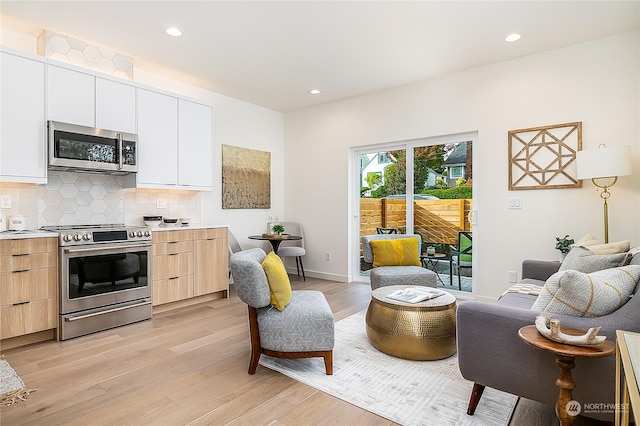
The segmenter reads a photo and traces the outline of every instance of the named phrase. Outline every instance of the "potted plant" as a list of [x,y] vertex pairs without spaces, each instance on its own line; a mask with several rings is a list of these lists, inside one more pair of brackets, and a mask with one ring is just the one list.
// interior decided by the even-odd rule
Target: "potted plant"
[[277,234],[279,236],[283,233],[285,229],[283,225],[279,224],[277,224],[273,226],[273,232]]
[[564,238],[556,237],[556,242],[555,249],[560,250],[560,261],[562,262],[568,253],[571,249],[571,245],[575,243],[574,239],[570,238],[567,234]]

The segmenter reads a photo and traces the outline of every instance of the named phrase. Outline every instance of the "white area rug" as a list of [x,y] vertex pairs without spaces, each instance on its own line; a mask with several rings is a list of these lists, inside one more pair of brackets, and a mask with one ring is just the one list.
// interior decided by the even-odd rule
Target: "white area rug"
[[4,358],[0,358],[0,406],[5,405],[11,405],[17,402],[26,400],[32,390],[26,389],[23,381]]
[[466,411],[473,384],[461,377],[456,355],[440,361],[412,361],[399,359],[380,352],[369,343],[365,329],[365,310],[335,323],[334,375],[326,376],[322,358],[299,359],[295,360],[277,359],[262,355],[260,364],[350,403],[400,424],[408,426],[419,425],[507,425],[518,398],[487,387],[474,416],[467,416]]

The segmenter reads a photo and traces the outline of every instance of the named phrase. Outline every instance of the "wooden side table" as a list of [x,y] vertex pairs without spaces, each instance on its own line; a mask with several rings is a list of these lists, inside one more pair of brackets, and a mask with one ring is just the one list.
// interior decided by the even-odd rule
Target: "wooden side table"
[[[588,346],[576,346],[559,343],[548,339],[540,334],[534,324],[520,329],[518,333],[520,338],[528,344],[535,347],[555,354],[556,358],[556,362],[560,369],[556,384],[560,389],[558,398],[556,404],[556,413],[562,426],[571,426],[576,416],[567,412],[567,406],[569,402],[573,400],[572,391],[576,386],[571,375],[571,371],[575,366],[575,357],[601,357],[613,355],[616,347],[614,342],[606,340],[596,345]],[[585,333],[585,331],[566,327],[562,327],[562,331],[567,334],[580,335]]]

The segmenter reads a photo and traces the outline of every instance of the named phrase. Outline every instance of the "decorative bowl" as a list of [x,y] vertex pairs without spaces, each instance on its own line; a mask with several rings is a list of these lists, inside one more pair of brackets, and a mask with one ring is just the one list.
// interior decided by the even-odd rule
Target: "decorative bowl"
[[178,220],[177,218],[163,218],[163,222],[167,225],[171,226],[175,226]]
[[160,220],[144,220],[145,225],[149,227],[157,227],[163,222]]
[[190,222],[190,218],[186,217],[182,217],[181,219],[180,217],[180,223],[183,225],[188,225]]

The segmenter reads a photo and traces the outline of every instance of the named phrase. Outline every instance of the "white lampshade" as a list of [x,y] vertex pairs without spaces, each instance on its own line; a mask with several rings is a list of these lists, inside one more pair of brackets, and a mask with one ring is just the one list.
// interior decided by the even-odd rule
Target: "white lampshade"
[[632,171],[631,156],[631,146],[621,146],[609,147],[603,146],[599,148],[577,151],[577,178],[581,179],[604,178],[631,175]]

